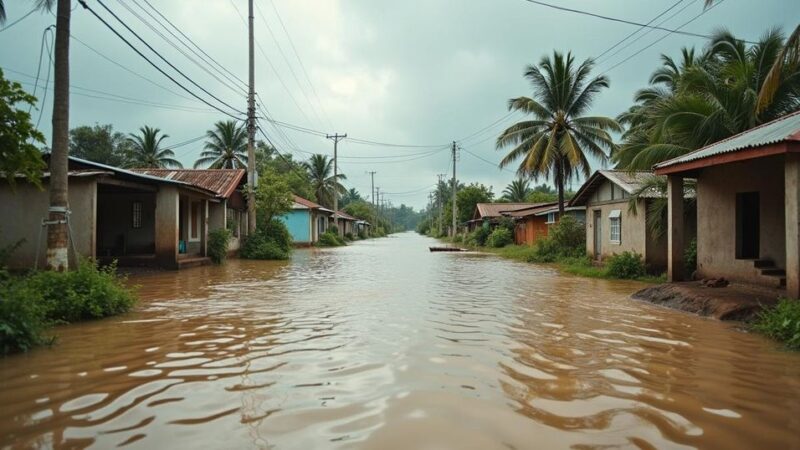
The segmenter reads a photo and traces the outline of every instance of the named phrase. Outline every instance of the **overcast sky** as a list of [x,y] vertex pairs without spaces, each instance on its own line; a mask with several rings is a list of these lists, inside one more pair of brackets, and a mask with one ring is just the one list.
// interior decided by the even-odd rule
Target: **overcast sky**
[[[363,145],[345,140],[339,144],[340,168],[348,177],[348,186],[370,195],[369,171],[376,171],[375,182],[393,203],[423,207],[439,173],[451,173],[449,143],[457,139],[465,149],[458,160],[458,179],[464,182],[482,181],[499,194],[515,174],[495,167],[502,154],[493,148],[496,134],[515,119],[512,115],[489,129],[485,127],[506,116],[508,98],[532,94],[522,75],[525,66],[556,50],[573,52],[579,60],[599,55],[639,27],[551,9],[522,0],[423,0],[401,1],[369,0],[256,0],[256,90],[274,119],[313,130],[344,133],[353,138],[401,145],[442,146],[438,148]],[[127,69],[115,65],[75,40],[71,41],[71,126],[111,123],[116,131],[131,132],[146,124],[160,128],[170,136],[166,144],[176,144],[202,135],[217,121],[228,117],[191,98],[147,63],[74,1],[72,35]],[[247,0],[148,0],[206,52],[241,79],[247,81],[247,30],[236,8],[246,17]],[[704,39],[658,31],[642,32],[599,59],[595,75],[606,71],[612,86],[598,97],[591,114],[615,116],[630,106],[633,93],[646,84],[649,75],[658,65],[661,52],[677,57],[681,46],[703,46]],[[725,26],[742,39],[755,40],[770,27],[782,27],[787,35],[800,19],[800,0],[726,0],[683,27],[684,31],[706,34]],[[145,12],[154,13],[143,0],[102,0],[149,43],[198,84],[242,112],[247,98],[234,86],[226,87],[168,44],[123,6],[127,6],[169,37]],[[7,77],[21,82],[32,91],[43,30],[55,20],[52,15],[35,13],[0,34],[0,64]],[[559,5],[645,23],[674,5],[677,0],[546,0]],[[286,138],[264,122],[264,130],[281,150],[303,160],[311,153],[333,154],[333,142],[322,137],[285,129]],[[653,23],[675,29],[702,13],[702,0],[684,0]],[[5,0],[9,24],[29,11],[34,1]],[[175,149],[181,163],[190,168],[202,149],[202,141]],[[40,127],[49,140],[52,91],[47,91]],[[86,2],[128,38],[129,34],[94,0]],[[175,73],[132,38],[139,47],[171,73]],[[185,86],[216,102],[176,74]],[[46,79],[47,67],[43,65],[41,77]]]

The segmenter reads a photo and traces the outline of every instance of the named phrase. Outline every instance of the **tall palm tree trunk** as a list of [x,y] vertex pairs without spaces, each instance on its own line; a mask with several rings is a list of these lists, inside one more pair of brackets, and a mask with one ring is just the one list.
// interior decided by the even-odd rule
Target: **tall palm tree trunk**
[[55,43],[53,112],[52,119],[52,148],[50,158],[50,194],[49,225],[47,231],[47,265],[50,269],[63,271],[68,269],[68,227],[66,222],[68,206],[68,163],[69,117],[69,52],[71,0],[57,0],[57,13]]
[[564,215],[565,211],[565,207],[564,203],[565,199],[564,185],[565,181],[564,167],[563,163],[558,162],[556,165],[556,171],[555,169],[556,176],[555,183],[557,188],[558,196],[558,215],[559,221]]

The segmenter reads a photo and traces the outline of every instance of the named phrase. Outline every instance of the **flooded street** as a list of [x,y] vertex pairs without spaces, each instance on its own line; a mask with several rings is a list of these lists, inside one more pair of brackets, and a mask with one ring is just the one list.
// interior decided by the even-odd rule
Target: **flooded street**
[[298,250],[288,262],[229,261],[225,266],[136,275],[141,301],[133,313],[112,319],[58,328],[58,345],[0,360],[0,444],[12,447],[27,447],[238,448],[570,448],[638,447],[647,448],[800,448],[800,354],[781,351],[774,343],[726,324],[652,306],[628,298],[641,284],[564,276],[549,268],[513,262],[486,255],[429,253],[430,239],[407,233],[330,250]]

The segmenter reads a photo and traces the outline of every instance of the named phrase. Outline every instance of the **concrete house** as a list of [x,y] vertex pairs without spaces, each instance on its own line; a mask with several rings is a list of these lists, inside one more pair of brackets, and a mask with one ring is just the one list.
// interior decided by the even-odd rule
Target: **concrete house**
[[471,219],[467,223],[467,231],[471,232],[480,227],[485,225],[489,226],[497,224],[500,219],[504,217],[504,213],[540,206],[540,203],[477,203]]
[[[69,161],[69,222],[72,239],[70,252],[104,261],[117,260],[120,265],[153,265],[174,269],[206,263],[209,212],[212,204],[221,202],[215,191],[177,180],[158,177],[71,157]],[[22,240],[23,244],[14,253],[9,263],[11,268],[26,269],[43,264],[45,249],[43,221],[47,214],[49,173],[43,173],[43,191],[26,182],[19,182],[14,190],[6,183],[0,184],[0,214],[16,219],[4,221],[0,235],[0,245],[8,245]]]
[[[553,202],[530,208],[507,212],[503,212],[504,215],[513,219],[515,223],[515,227],[514,240],[516,245],[527,245],[532,246],[539,240],[548,236],[550,227],[556,224],[559,221],[558,202]],[[579,206],[567,206],[565,209],[565,214],[573,217],[581,223],[585,223],[585,207]]]
[[794,113],[685,155],[656,165],[655,172],[668,178],[668,217],[670,228],[668,235],[668,279],[677,282],[682,276],[683,254],[682,249],[688,238],[683,232],[684,212],[678,194],[682,190],[685,178],[695,178],[697,182],[697,268],[699,277],[724,277],[732,280],[774,286],[786,286],[788,297],[800,299],[800,113]]
[[339,231],[339,235],[343,237],[349,233],[354,236],[358,234],[357,225],[358,219],[348,214],[343,211],[339,211],[336,215],[336,219],[337,225]]
[[333,214],[333,211],[311,201],[295,195],[292,210],[280,218],[286,225],[292,237],[294,244],[301,246],[314,244],[319,241],[319,236],[327,230]]
[[[655,238],[648,230],[649,213],[647,208],[654,199],[663,197],[662,193],[654,190],[642,193],[636,203],[636,213],[630,210],[629,203],[631,194],[641,187],[643,180],[654,175],[649,172],[631,172],[619,170],[599,170],[594,173],[580,188],[568,205],[572,207],[585,207],[587,254],[596,260],[601,261],[609,256],[627,251],[640,254],[650,270],[656,272],[665,269],[667,264],[667,247],[666,236]],[[689,229],[686,234],[694,235],[693,230]]]

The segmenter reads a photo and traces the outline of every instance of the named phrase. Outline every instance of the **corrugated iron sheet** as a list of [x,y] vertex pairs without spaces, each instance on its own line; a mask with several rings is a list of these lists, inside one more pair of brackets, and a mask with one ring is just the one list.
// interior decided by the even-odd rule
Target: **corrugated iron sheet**
[[131,169],[135,173],[147,175],[169,180],[178,181],[207,190],[214,192],[221,198],[228,198],[236,189],[239,185],[246,172],[244,169]]
[[800,112],[796,112],[757,127],[687,154],[655,165],[654,168],[662,168],[705,158],[721,154],[788,141],[800,141]]

